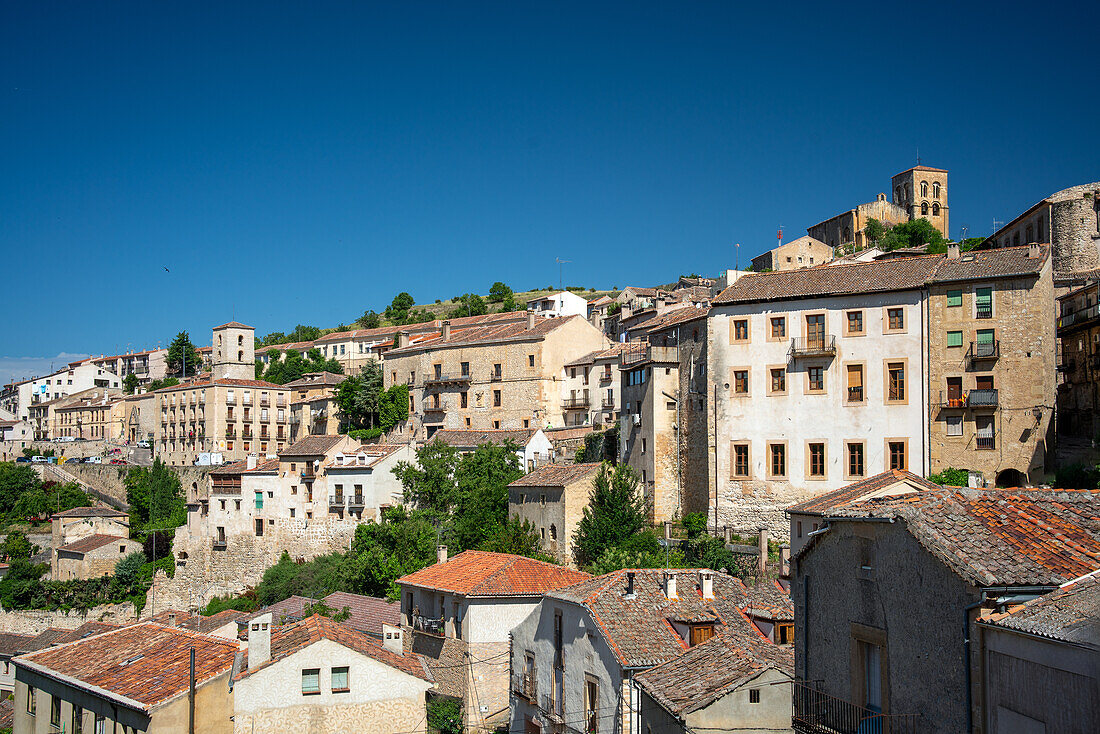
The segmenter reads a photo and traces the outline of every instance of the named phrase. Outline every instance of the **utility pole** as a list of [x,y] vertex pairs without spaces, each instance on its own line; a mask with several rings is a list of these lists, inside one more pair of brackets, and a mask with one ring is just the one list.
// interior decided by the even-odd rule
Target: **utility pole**
[[559,290],[563,290],[563,264],[570,263],[572,261],[564,260],[558,258],[554,258],[559,265]]

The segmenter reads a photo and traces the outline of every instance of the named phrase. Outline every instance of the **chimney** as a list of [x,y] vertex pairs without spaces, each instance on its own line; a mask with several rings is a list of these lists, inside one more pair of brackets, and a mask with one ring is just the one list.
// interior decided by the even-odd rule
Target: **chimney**
[[765,575],[766,571],[766,565],[768,557],[768,541],[769,535],[767,527],[761,526],[759,529],[758,552],[759,550],[758,567],[759,576]]
[[671,521],[666,520],[664,523],[664,537],[666,541],[671,539],[671,525],[672,525]]
[[527,313],[527,329],[530,330],[534,328],[536,316],[534,310],[529,310]]
[[713,579],[713,572],[708,570],[700,571],[700,585],[702,598],[705,600],[711,600],[714,598]]
[[273,616],[270,612],[254,618],[250,621],[248,636],[248,666],[251,671],[266,662],[270,659],[271,639],[271,627]]
[[437,563],[445,563],[448,559],[448,549],[446,545],[438,545],[437,548]]
[[781,575],[784,577],[789,577],[790,573],[789,569],[790,555],[791,550],[789,544],[784,544],[780,546],[780,555]]
[[398,655],[403,655],[404,653],[402,629],[398,626],[382,623],[382,630],[383,640],[382,647],[385,649]]
[[449,340],[451,329],[451,324],[449,320],[443,320],[441,326],[441,339],[445,341]]
[[258,461],[258,457],[254,454],[248,454],[246,461],[246,470],[252,470],[256,468]]
[[635,573],[634,571],[627,571],[626,575],[627,583],[624,597],[628,599],[632,599],[636,596],[634,591]]
[[664,574],[664,589],[666,597],[671,600],[674,599],[678,599],[677,591],[676,578],[675,574],[670,571],[666,571]]
[[723,526],[723,534],[724,544],[729,545],[732,541],[732,528],[729,525]]
[[399,331],[395,333],[394,348],[398,349],[407,347],[409,343],[409,332],[405,331]]
[[1028,257],[1032,259],[1036,259],[1040,257],[1040,252],[1041,252],[1039,244],[1034,242],[1029,244],[1028,249]]
[[177,619],[176,614],[173,610],[168,613],[168,626],[173,628],[177,626]]
[[960,248],[958,243],[949,243],[947,250],[947,259],[958,260],[960,257]]

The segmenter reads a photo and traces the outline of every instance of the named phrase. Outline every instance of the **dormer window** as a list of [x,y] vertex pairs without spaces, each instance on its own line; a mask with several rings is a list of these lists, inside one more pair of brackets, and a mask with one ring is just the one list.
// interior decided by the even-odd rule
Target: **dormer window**
[[710,639],[714,636],[714,623],[706,623],[704,624],[692,624],[690,627],[690,633],[689,646],[693,647]]

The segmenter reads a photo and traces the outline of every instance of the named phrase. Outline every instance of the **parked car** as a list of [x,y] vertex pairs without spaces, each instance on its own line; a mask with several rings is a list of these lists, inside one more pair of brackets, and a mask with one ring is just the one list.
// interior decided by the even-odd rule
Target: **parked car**
[[27,457],[23,456],[15,458],[16,463],[31,463],[31,459]]
[[[110,464],[115,465],[124,465],[127,463],[125,460],[119,459],[115,458],[117,459],[111,459]],[[102,462],[98,462],[96,463],[100,463]]]
[[72,442],[76,440],[75,437],[67,436],[65,437],[61,437],[54,439],[57,442]]
[[39,455],[31,457],[31,462],[37,464],[44,464],[49,463],[49,459],[47,457]]
[[97,456],[90,456],[83,459],[84,463],[95,464],[102,464],[102,458]]
[[150,443],[147,441],[140,441],[136,444],[139,448],[148,449],[150,448]]

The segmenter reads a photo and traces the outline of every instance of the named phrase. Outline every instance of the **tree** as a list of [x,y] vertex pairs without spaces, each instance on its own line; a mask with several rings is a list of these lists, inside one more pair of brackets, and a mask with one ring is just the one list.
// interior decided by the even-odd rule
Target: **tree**
[[585,567],[597,560],[607,549],[621,545],[645,527],[647,516],[645,503],[638,490],[638,478],[628,465],[622,464],[613,467],[605,463],[595,476],[588,506],[584,510],[574,535],[574,555],[578,566]]
[[131,527],[135,531],[143,528],[172,528],[182,526],[186,521],[186,508],[179,476],[157,457],[152,467],[132,467],[127,473],[124,480],[127,492],[127,501],[130,505]]
[[392,386],[381,394],[379,402],[379,424],[383,431],[387,432],[400,423],[408,419],[409,415],[409,389],[407,384],[398,384]]
[[26,535],[20,531],[11,531],[0,545],[0,556],[5,562],[10,563],[16,560],[28,560],[41,551],[38,545],[31,544]]
[[513,294],[509,293],[503,299],[501,308],[501,312],[512,312],[520,309],[516,301]]
[[298,342],[313,341],[319,338],[322,334],[321,329],[317,327],[298,324],[292,332],[288,336],[288,342]]
[[864,235],[866,239],[872,246],[876,246],[886,234],[886,230],[881,221],[874,218],[869,218],[864,228]]
[[139,386],[139,380],[135,373],[128,373],[123,380],[123,390],[125,394],[134,394]]
[[890,251],[903,248],[913,248],[928,244],[928,253],[941,252],[946,252],[946,241],[940,232],[927,219],[917,218],[910,221],[897,224],[888,229],[879,242],[879,247],[885,251]]
[[364,314],[357,319],[356,322],[362,329],[373,329],[381,327],[381,316],[372,310],[367,310]]
[[172,377],[167,377],[167,378],[156,380],[152,380],[148,388],[149,393],[163,388],[175,386],[181,383],[178,378]]
[[958,469],[950,467],[936,474],[929,475],[928,478],[933,483],[947,486],[966,487],[969,485],[969,471],[964,469]]
[[509,296],[513,296],[513,290],[503,282],[497,281],[490,288],[487,300],[491,303],[499,303],[504,301]]
[[143,552],[136,551],[128,554],[118,561],[115,566],[114,576],[120,583],[127,587],[132,587],[139,578],[142,570],[142,566],[146,563],[146,558]]
[[23,494],[41,488],[41,482],[37,474],[32,467],[28,465],[6,462],[0,464],[0,513],[9,514]]
[[[201,359],[197,350],[191,343],[187,332],[181,331],[173,340],[168,349],[166,360],[169,373],[182,377],[190,376],[197,374],[201,365]],[[186,374],[182,371],[186,368]]]
[[440,734],[462,734],[465,730],[463,722],[463,710],[461,700],[450,697],[433,695],[429,699],[427,705],[427,721],[429,729]]
[[430,441],[416,451],[417,461],[413,463],[401,461],[391,470],[403,486],[405,502],[440,515],[447,515],[458,502],[458,489],[455,479],[459,458],[457,450],[441,441]]
[[391,303],[385,310],[384,314],[388,320],[394,324],[399,325],[406,323],[406,319],[410,310],[414,306],[415,302],[412,296],[406,292],[401,292],[394,297]]
[[382,369],[376,360],[371,360],[361,370],[359,375],[348,376],[336,389],[335,400],[346,420],[349,427],[357,429],[374,428],[378,420],[383,381]]
[[[517,452],[518,448],[511,440],[501,444],[484,444],[460,459],[454,473],[454,482],[457,490],[454,508],[453,537],[459,549],[480,548],[494,540],[500,541],[508,518],[508,484],[522,476],[523,472]],[[519,542],[520,538],[516,536],[510,540]],[[513,528],[513,532],[519,532],[521,528]]]
[[468,293],[462,296],[458,301],[457,305],[449,312],[449,318],[459,318],[469,316],[483,315],[488,312],[488,308],[485,302],[479,295]]

